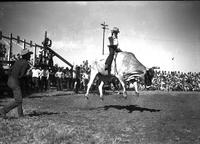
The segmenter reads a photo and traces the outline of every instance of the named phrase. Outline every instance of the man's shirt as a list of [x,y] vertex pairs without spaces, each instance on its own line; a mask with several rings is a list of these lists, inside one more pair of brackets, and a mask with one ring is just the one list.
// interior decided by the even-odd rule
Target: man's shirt
[[113,45],[118,46],[119,42],[118,44],[118,38],[116,38],[112,36],[111,36],[107,39],[109,39],[109,45]]
[[60,78],[62,78],[63,72],[62,71],[58,71],[55,73],[55,77]]
[[32,69],[32,77],[34,77],[39,78],[41,71],[38,69]]
[[27,63],[29,62],[23,59],[19,60],[17,60],[11,68],[10,71],[10,76],[15,77],[13,78],[19,79],[25,76],[27,71],[30,67],[29,63]]
[[48,80],[49,77],[49,70],[44,70],[44,68],[41,72],[41,77],[47,77]]

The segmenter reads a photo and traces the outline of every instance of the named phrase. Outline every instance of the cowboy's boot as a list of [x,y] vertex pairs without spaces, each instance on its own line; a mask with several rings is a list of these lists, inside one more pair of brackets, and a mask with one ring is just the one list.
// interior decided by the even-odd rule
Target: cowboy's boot
[[0,109],[0,117],[5,118],[6,118],[6,113],[4,109]]
[[105,64],[105,70],[108,70],[109,67],[108,64]]
[[19,118],[20,117],[24,117],[23,109],[22,108],[22,104],[20,104],[17,108]]

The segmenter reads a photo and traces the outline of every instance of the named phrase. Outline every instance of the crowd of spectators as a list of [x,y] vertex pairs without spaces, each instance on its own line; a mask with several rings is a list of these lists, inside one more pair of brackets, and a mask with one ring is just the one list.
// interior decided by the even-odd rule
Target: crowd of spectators
[[[155,71],[154,78],[153,78],[151,87],[148,89],[154,90],[171,91],[200,91],[200,72],[198,73],[194,72],[190,72],[186,73],[178,71]],[[141,86],[144,90],[144,86],[141,85]]]
[[54,87],[55,89],[56,87],[57,91],[70,90],[75,91],[73,92],[77,93],[81,90],[86,90],[87,84],[89,80],[90,67],[87,60],[86,60],[80,65],[74,65],[76,66],[70,68],[66,67],[67,68],[61,67],[60,68],[57,64],[52,68],[49,67],[33,66],[32,69],[25,79],[22,83],[26,83],[26,85],[24,85],[26,91],[44,92]]

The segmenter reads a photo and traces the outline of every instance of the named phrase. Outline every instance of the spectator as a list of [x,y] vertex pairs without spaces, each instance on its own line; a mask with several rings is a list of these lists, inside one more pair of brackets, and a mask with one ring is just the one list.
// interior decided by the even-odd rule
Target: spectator
[[69,69],[70,74],[69,87],[71,91],[73,88],[73,83],[74,85],[73,78],[73,67],[71,67],[70,71]]
[[5,106],[1,109],[0,110],[0,115],[4,117],[5,118],[7,113],[13,109],[17,107],[18,116],[20,117],[24,116],[23,112],[22,103],[23,99],[22,97],[22,93],[20,85],[20,79],[26,76],[27,72],[29,72],[30,66],[28,61],[30,60],[31,54],[33,54],[32,52],[27,49],[23,49],[21,53],[22,57],[22,59],[16,61],[12,67],[11,68],[9,74],[8,83],[7,81],[8,86],[12,89],[14,97],[14,101]]
[[32,77],[33,87],[34,91],[38,92],[39,88],[39,80],[40,78],[39,77],[41,72],[39,68],[37,67],[33,67],[32,72]]
[[60,67],[57,72],[55,74],[56,79],[57,83],[57,91],[62,91],[63,89],[63,84],[62,86],[63,80],[62,82],[63,73]]
[[55,75],[52,69],[50,69],[49,72],[49,76],[48,85],[48,89],[52,88],[51,87],[51,86],[55,86],[56,85],[55,76]]
[[43,71],[41,67],[39,67],[39,72],[40,70],[39,74],[39,78],[38,81],[39,89],[37,90],[42,91],[43,90],[42,83],[42,71]]
[[41,72],[41,76],[40,74],[41,78],[41,91],[44,91],[42,90],[47,91],[48,87],[49,74],[49,70],[45,67],[44,67]]
[[81,79],[81,81],[83,85],[83,90],[86,91],[87,89],[87,85],[89,81],[89,75],[86,71],[84,72],[83,73]]
[[70,82],[71,74],[69,69],[67,67],[66,69],[65,75],[66,85],[66,89],[69,90],[70,90]]
[[75,67],[75,71],[73,71],[73,75],[74,85],[74,92],[77,93],[78,93],[78,92],[80,88],[80,81],[81,77],[80,72],[80,68],[81,67],[77,66]]

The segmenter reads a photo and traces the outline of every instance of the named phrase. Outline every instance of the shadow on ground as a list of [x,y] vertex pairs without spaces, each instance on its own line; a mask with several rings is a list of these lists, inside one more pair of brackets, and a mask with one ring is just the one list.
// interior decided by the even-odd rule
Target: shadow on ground
[[51,97],[56,97],[54,96],[59,97],[60,96],[73,95],[70,93],[66,93],[68,94],[53,94],[55,95],[47,94],[35,95],[31,95],[26,98],[38,98]]
[[107,105],[107,106],[95,108],[91,108],[88,110],[95,110],[102,109],[107,110],[111,108],[117,109],[120,110],[124,110],[122,109],[129,111],[127,112],[132,113],[134,111],[138,111],[143,112],[144,111],[153,112],[157,112],[161,111],[157,109],[152,109],[140,107],[136,105],[128,105],[124,106],[120,105]]
[[41,112],[37,111],[34,111],[26,115],[31,117],[36,116],[42,116],[49,115],[60,114],[56,112],[49,112],[45,111]]

